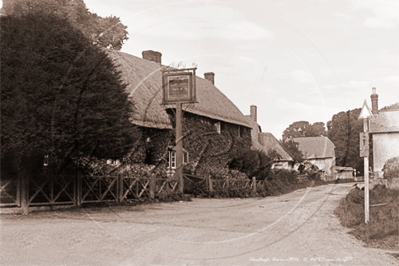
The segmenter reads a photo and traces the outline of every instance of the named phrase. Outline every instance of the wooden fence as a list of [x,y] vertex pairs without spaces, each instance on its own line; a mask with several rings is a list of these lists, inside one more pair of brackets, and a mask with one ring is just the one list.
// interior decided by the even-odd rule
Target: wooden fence
[[57,205],[66,204],[80,206],[84,203],[107,202],[122,202],[126,200],[131,200],[145,198],[154,198],[162,194],[168,194],[177,192],[178,188],[178,182],[174,180],[160,179],[154,175],[149,178],[142,178],[132,177],[126,174],[112,175],[98,175],[92,176],[78,173],[75,175],[53,175],[33,176],[26,180],[22,180],[15,176],[1,179],[0,186],[0,207],[13,207],[47,205]]
[[[5,180],[1,178],[0,189],[0,207],[13,207],[45,205],[58,205],[62,204],[67,205],[80,206],[85,203],[110,202],[119,202],[147,198],[152,199],[174,193],[178,193],[178,181],[158,178],[154,174],[149,178],[141,178],[130,176],[128,173],[115,175],[98,175],[92,176],[79,173],[73,175],[62,175],[34,176],[23,182],[16,177]],[[220,192],[227,191],[241,193],[248,193],[255,194],[265,189],[265,185],[264,181],[257,181],[254,177],[252,180],[246,179],[213,179],[209,177],[205,178],[184,174],[184,193],[188,194],[203,195],[211,195]]]

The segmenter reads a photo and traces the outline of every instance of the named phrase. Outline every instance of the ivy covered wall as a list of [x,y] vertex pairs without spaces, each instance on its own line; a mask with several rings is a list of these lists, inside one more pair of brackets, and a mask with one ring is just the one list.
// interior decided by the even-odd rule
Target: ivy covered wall
[[[184,166],[184,172],[202,176],[219,169],[227,168],[229,162],[235,153],[243,149],[250,149],[251,145],[251,129],[249,128],[188,113],[183,112],[183,147],[189,154],[189,163]],[[156,163],[162,172],[166,171],[167,166],[168,146],[175,146],[175,130],[147,128],[141,127],[141,136],[128,159],[130,163],[156,165]],[[175,122],[174,110],[167,110],[173,126]],[[215,125],[216,121],[221,123],[221,134],[217,132]]]

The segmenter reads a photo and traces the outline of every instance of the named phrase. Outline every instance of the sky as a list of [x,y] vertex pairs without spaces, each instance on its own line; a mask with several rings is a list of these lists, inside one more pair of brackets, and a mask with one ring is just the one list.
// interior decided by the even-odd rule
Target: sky
[[245,115],[249,115],[251,105],[257,105],[258,123],[264,132],[271,132],[278,140],[289,125],[296,121],[321,122],[327,123],[336,113],[362,107],[364,100],[371,106],[370,97],[372,87],[376,87],[379,98],[379,108],[399,102],[399,1],[395,0],[255,0],[211,1],[191,0],[187,1],[149,0],[85,0],[88,10],[102,16],[118,16],[127,28],[129,40],[125,42],[121,51],[140,57],[143,50],[151,50],[162,52],[162,65],[182,62],[189,66],[197,63],[197,76],[202,77],[205,72],[215,72],[215,86],[231,100]]

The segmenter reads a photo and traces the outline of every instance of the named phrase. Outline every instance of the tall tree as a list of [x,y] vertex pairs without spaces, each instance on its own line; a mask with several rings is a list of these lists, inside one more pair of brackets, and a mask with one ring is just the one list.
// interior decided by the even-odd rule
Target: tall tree
[[299,121],[291,124],[288,128],[284,130],[283,134],[283,138],[286,139],[291,138],[304,137],[306,136],[306,132],[309,131],[311,126],[309,122],[305,121]]
[[313,124],[312,124],[310,129],[308,133],[307,131],[306,137],[319,136],[326,136],[327,134],[326,128],[324,122],[317,122]]
[[44,14],[51,14],[59,16],[61,18],[66,18],[73,26],[82,31],[85,36],[91,39],[93,43],[99,46],[111,49],[120,50],[124,42],[128,39],[126,31],[127,27],[123,25],[118,17],[112,16],[103,18],[94,13],[89,12],[83,0],[3,0],[3,13],[7,15],[12,15],[16,16],[21,15],[25,15],[34,12],[38,12]]
[[283,139],[285,140],[290,138],[305,137],[324,136],[327,134],[325,128],[325,124],[322,122],[317,122],[313,124],[308,123],[310,122],[304,121],[299,121],[291,124],[288,128],[284,130],[283,135]]
[[43,166],[43,159],[47,154],[49,158],[49,166],[58,171],[78,158],[86,156],[94,156],[98,158],[116,158],[121,157],[128,152],[133,142],[134,127],[130,122],[133,107],[119,73],[105,52],[100,48],[95,46],[78,30],[73,27],[68,21],[57,16],[40,13],[34,13],[22,16],[1,16],[1,85],[1,159],[12,161],[19,173],[31,162],[36,166]]
[[361,109],[359,108],[345,112],[341,112],[333,116],[332,120],[327,122],[328,133],[328,137],[335,144],[336,165],[341,166],[346,166],[355,168],[362,172],[363,172],[363,159],[359,155],[359,133],[363,131],[363,124],[362,120],[358,120]]

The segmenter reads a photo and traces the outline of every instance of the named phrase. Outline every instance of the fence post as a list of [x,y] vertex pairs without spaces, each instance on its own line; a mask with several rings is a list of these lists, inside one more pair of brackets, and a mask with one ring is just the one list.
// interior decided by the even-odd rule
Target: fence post
[[20,175],[21,189],[21,205],[22,213],[23,215],[27,215],[29,212],[29,193],[28,178],[26,174],[25,174],[21,176]]
[[153,199],[155,198],[154,189],[155,191],[155,174],[151,174],[150,179],[150,198]]
[[255,175],[252,179],[253,187],[253,192],[255,195],[257,191],[256,188],[256,184],[257,186],[256,182],[256,178]]
[[213,182],[212,178],[209,177],[209,188],[210,192],[213,192]]
[[76,205],[79,207],[81,207],[82,203],[82,178],[80,170],[78,170],[77,173],[77,188]]
[[118,173],[117,180],[117,191],[118,203],[121,203],[123,200],[123,183],[124,175],[120,173],[119,175]]
[[226,180],[226,189],[229,190],[229,178],[227,175]]

